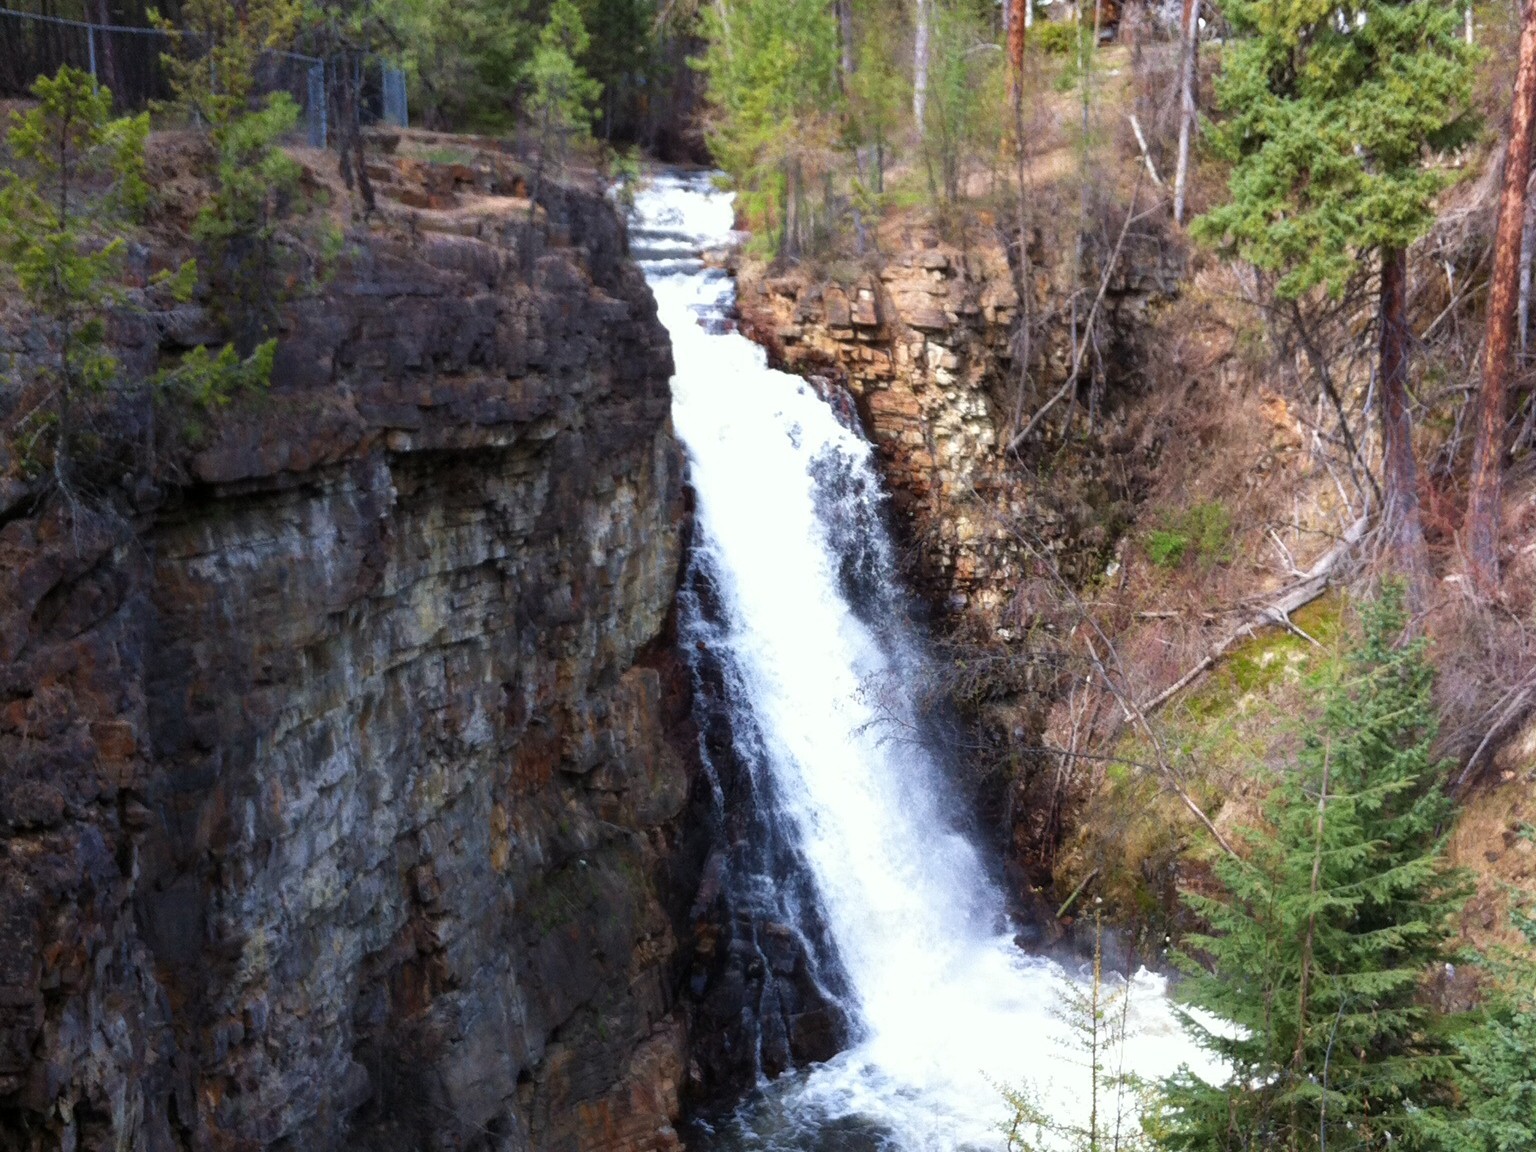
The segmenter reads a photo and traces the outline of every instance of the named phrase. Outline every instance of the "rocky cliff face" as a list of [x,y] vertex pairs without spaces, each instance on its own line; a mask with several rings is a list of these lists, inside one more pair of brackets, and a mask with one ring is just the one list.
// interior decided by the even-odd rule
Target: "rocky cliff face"
[[[834,279],[803,271],[774,277],[755,264],[742,271],[740,301],[744,325],[781,365],[844,385],[855,399],[864,427],[880,451],[895,507],[912,550],[911,574],[927,600],[953,619],[968,618],[985,630],[1020,626],[1017,599],[1030,547],[1061,554],[1064,566],[1081,550],[1100,548],[1106,539],[1093,529],[1103,510],[1082,505],[1083,484],[1108,490],[1092,450],[1070,461],[1078,485],[1042,485],[1009,445],[1013,435],[1069,375],[1072,358],[1068,245],[1035,237],[1031,247],[1029,380],[1021,381],[1019,274],[999,234],[975,229],[963,247],[905,221],[882,244],[892,254],[861,274]],[[1134,238],[1107,280],[1095,355],[1068,407],[1095,408],[1096,437],[1112,437],[1116,406],[1140,387],[1141,333],[1149,307],[1178,290],[1179,260],[1156,233]],[[1060,443],[1052,421],[1031,442]]]
[[[571,193],[550,202],[551,243],[529,277],[506,225],[527,203],[490,197],[364,239],[322,298],[304,301],[280,352],[271,394],[229,420],[189,463],[189,483],[82,524],[11,498],[0,514],[0,1144],[8,1149],[445,1149],[634,1150],[670,1147],[684,1060],[676,937],[698,879],[679,843],[690,779],[687,690],[668,633],[686,520],[669,408],[670,351],[618,223],[602,201]],[[162,311],[131,325],[128,353],[151,357],[197,319]]]

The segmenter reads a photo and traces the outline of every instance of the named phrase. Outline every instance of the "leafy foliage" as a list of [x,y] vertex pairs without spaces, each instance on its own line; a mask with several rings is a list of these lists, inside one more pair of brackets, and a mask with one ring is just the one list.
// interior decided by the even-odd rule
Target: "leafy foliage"
[[982,12],[966,0],[935,3],[924,141],[931,188],[942,191],[946,200],[952,204],[960,197],[961,163],[1000,121],[994,110],[1003,106],[1000,82],[1002,54],[992,42]]
[[878,11],[865,12],[860,8],[860,15],[868,15],[864,35],[858,45],[857,66],[848,91],[849,138],[854,147],[867,146],[873,150],[870,186],[874,193],[884,192],[884,171],[886,159],[902,128],[904,112],[910,99],[910,82],[897,63],[897,41],[891,21],[880,18]]
[[584,137],[590,132],[594,105],[601,94],[601,86],[586,73],[579,62],[591,42],[579,10],[571,0],[554,0],[527,71],[527,78],[530,91],[529,114],[539,127],[541,138],[547,143],[553,136],[563,143],[573,136]]
[[279,140],[296,126],[301,110],[287,93],[276,93],[259,109],[233,118],[216,136],[214,193],[200,210],[192,232],[207,254],[210,279],[234,327],[238,346],[249,352],[275,327],[279,307],[288,294],[283,286],[283,263],[278,247],[277,225],[300,181],[301,167],[279,147]]
[[300,24],[303,8],[298,0],[206,0],[182,0],[178,21],[172,21],[151,10],[153,24],[174,37],[180,51],[162,57],[177,105],[195,122],[207,125],[216,137],[226,126],[256,106],[256,70],[263,53],[291,44]]
[[1421,642],[1395,643],[1404,623],[1401,590],[1391,586],[1365,614],[1364,638],[1352,655],[1346,676],[1326,689],[1323,716],[1304,742],[1297,767],[1276,785],[1266,808],[1267,827],[1248,832],[1249,857],[1223,859],[1214,866],[1219,896],[1186,893],[1186,902],[1210,925],[1183,956],[1182,1000],[1230,1024],[1219,1029],[1187,1016],[1188,1032],[1232,1069],[1226,1085],[1209,1085],[1186,1070],[1165,1082],[1152,1127],[1161,1148],[1205,1152],[1266,1147],[1436,1148],[1436,1133],[1450,1102],[1454,1051],[1442,1023],[1418,994],[1427,967],[1444,958],[1462,882],[1442,859],[1442,829],[1451,811],[1442,787],[1446,765],[1433,763],[1432,673]]
[[301,109],[286,92],[257,96],[255,74],[263,53],[290,44],[303,14],[298,0],[190,0],[183,8],[182,55],[163,57],[179,107],[192,121],[206,125],[212,149],[212,195],[200,211],[192,233],[202,248],[209,280],[241,351],[249,354],[274,325],[284,296],[275,225],[299,183],[301,168],[281,150],[280,142],[298,123]]
[[657,15],[655,0],[581,0],[580,14],[589,36],[589,45],[578,61],[602,91],[601,119],[604,138],[634,139],[640,132],[641,101],[653,79],[659,78],[662,68],[656,45]]
[[513,123],[516,100],[536,36],[527,0],[377,0],[377,14],[403,48],[402,61],[412,82],[411,104],[431,126],[501,129]]
[[[110,92],[95,85],[88,74],[65,66],[53,78],[40,78],[32,88],[38,106],[13,116],[7,142],[15,163],[0,186],[0,252],[23,297],[41,320],[49,352],[22,386],[30,402],[14,433],[22,459],[35,472],[50,471],[52,487],[74,503],[82,485],[81,466],[106,451],[116,435],[110,406],[98,413],[94,403],[114,390],[133,391],[108,343],[109,312],[129,305],[122,287],[128,230],[150,195],[144,179],[144,151],[149,116],[112,118]],[[215,354],[199,348],[187,357],[182,368],[155,378],[162,396],[176,395],[191,411],[224,403],[237,390],[266,384],[276,344],[269,341],[244,360],[232,345]],[[176,271],[155,277],[154,282],[181,300],[191,296],[198,270],[190,260]]]
[[735,184],[746,213],[784,239],[803,181],[800,169],[809,153],[832,137],[843,99],[837,81],[837,30],[830,6],[817,0],[727,0],[703,13],[708,47],[699,61],[716,114],[710,133],[710,147]]

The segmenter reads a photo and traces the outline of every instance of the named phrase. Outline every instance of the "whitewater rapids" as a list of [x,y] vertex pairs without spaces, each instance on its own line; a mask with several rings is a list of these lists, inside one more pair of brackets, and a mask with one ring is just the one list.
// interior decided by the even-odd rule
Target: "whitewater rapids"
[[[734,1149],[884,1148],[928,1152],[1001,1147],[1008,1110],[997,1085],[1029,1085],[1056,1115],[1080,1116],[1089,1081],[1059,1016],[1066,971],[1017,947],[1000,891],[952,806],[937,759],[909,733],[922,730],[913,702],[900,691],[901,672],[921,659],[920,645],[904,621],[889,540],[869,510],[883,500],[869,445],[804,380],[767,368],[764,351],[723,323],[734,303],[731,280],[696,257],[732,241],[733,202],[703,175],[655,177],[638,197],[631,236],[675,348],[673,415],[697,498],[695,548],[719,598],[711,638],[731,676],[735,707],[750,726],[791,837],[808,870],[848,990],[842,996],[855,1033],[851,1046],[829,1061],[764,1083],[733,1117],[702,1131],[705,1144]],[[1148,1078],[1208,1062],[1186,1039],[1163,995],[1162,978],[1143,972],[1133,978],[1128,1066]],[[846,577],[849,523],[857,523],[874,590],[856,605]]]

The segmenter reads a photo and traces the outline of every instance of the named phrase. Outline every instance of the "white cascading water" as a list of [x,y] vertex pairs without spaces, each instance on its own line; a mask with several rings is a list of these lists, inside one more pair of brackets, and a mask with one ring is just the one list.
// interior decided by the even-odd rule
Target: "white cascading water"
[[[779,1078],[712,1133],[719,1147],[766,1149],[876,1147],[931,1152],[1002,1146],[1000,1126],[1009,1113],[996,1085],[1030,1084],[1056,1114],[1074,1115],[1087,1095],[1087,1072],[1073,1062],[1058,1010],[1066,972],[1016,946],[1000,892],[953,812],[935,759],[911,733],[920,729],[914,704],[900,690],[901,673],[918,655],[899,611],[882,621],[870,616],[901,602],[891,585],[890,545],[881,528],[867,541],[885,588],[872,607],[852,604],[830,499],[879,501],[871,449],[804,380],[767,368],[764,351],[720,322],[734,303],[731,281],[696,258],[731,241],[733,201],[702,176],[660,175],[640,194],[631,235],[674,347],[673,414],[696,495],[696,548],[710,569],[717,619],[708,641],[730,667],[759,755],[771,775],[779,810],[807,870],[844,978],[854,1041],[832,1060]],[[1148,1077],[1206,1062],[1184,1037],[1163,997],[1161,979],[1143,972],[1132,983],[1132,1032],[1125,1060]],[[844,482],[828,491],[829,462]]]

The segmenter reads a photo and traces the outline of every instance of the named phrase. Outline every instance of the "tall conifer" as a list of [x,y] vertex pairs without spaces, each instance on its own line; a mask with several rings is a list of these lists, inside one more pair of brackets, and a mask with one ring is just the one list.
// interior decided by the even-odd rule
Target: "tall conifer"
[[1161,1109],[1152,1122],[1162,1148],[1206,1152],[1258,1149],[1403,1149],[1437,1147],[1433,1122],[1448,1098],[1452,1048],[1419,992],[1424,975],[1443,958],[1461,884],[1441,854],[1450,804],[1442,790],[1446,767],[1430,758],[1435,725],[1430,692],[1432,676],[1422,642],[1397,643],[1404,624],[1401,589],[1392,588],[1365,612],[1364,638],[1347,662],[1344,676],[1328,687],[1322,717],[1303,743],[1298,764],[1270,794],[1264,828],[1250,832],[1248,856],[1221,860],[1214,866],[1220,894],[1185,896],[1210,927],[1191,941],[1181,999],[1207,1014],[1186,1018],[1195,1040],[1224,1059],[1233,1071],[1228,1083],[1213,1086],[1185,1071],[1164,1083]]
[[1434,199],[1450,177],[1447,168],[1424,163],[1426,150],[1446,148],[1468,140],[1475,125],[1472,109],[1472,49],[1463,42],[1457,8],[1441,0],[1222,0],[1221,8],[1238,37],[1225,51],[1215,91],[1221,115],[1211,136],[1220,156],[1232,164],[1229,200],[1194,223],[1195,234],[1222,245],[1274,275],[1279,296],[1292,300],[1321,286],[1337,297],[1370,255],[1379,267],[1379,410],[1382,423],[1385,533],[1416,603],[1427,589],[1428,565],[1419,507],[1407,393],[1410,335],[1406,315],[1406,249],[1427,231],[1434,218]]

